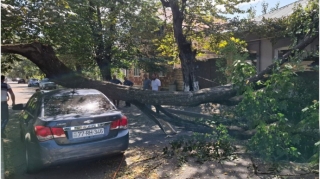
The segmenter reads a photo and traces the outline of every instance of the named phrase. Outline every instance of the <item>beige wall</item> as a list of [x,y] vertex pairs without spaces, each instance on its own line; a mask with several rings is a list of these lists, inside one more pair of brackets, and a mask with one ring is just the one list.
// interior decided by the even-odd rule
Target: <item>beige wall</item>
[[272,42],[271,44],[270,40],[266,39],[265,40],[261,40],[261,44],[260,59],[259,58],[260,62],[260,68],[257,69],[260,71],[261,71],[265,69],[270,65],[272,64],[273,55],[273,51]]
[[[247,48],[249,52],[253,53],[257,53],[258,57],[257,68],[258,71],[261,71],[265,69],[270,65],[272,64],[274,59],[278,56],[278,50],[286,50],[290,48],[292,43],[292,41],[288,38],[280,39],[275,43],[273,45],[270,39],[261,39],[259,45],[259,39],[255,36],[249,36],[245,38],[248,44]],[[317,38],[309,45],[304,49],[308,51],[313,51],[318,49],[319,43],[319,38]],[[256,39],[257,40],[252,40],[252,39]]]

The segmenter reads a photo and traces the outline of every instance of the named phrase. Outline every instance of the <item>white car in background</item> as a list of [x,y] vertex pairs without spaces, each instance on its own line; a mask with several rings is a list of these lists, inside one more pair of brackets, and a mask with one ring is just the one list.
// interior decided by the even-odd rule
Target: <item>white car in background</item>
[[30,79],[28,83],[28,87],[36,86],[37,88],[39,85],[39,80],[37,79],[31,78],[33,79]]
[[55,83],[50,81],[48,78],[45,78],[41,80],[39,84],[39,88],[42,89],[56,89],[57,88]]

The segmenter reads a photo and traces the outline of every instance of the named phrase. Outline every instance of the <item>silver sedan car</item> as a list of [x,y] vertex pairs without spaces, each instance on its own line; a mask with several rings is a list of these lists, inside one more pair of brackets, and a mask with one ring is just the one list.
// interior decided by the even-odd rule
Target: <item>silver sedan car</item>
[[51,81],[47,78],[45,78],[39,82],[39,88],[42,89],[56,89],[57,87],[55,83]]
[[30,79],[28,83],[28,87],[32,87],[33,86],[38,87],[39,85],[39,80],[37,79],[31,78],[33,79]]

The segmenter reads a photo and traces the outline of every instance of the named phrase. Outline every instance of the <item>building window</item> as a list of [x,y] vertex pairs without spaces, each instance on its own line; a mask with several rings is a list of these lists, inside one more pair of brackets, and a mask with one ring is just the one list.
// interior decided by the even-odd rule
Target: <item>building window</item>
[[289,47],[280,47],[282,48],[278,48],[274,50],[274,56],[273,63],[275,59],[276,60],[282,58],[283,55],[290,50]]
[[285,54],[291,50],[279,50],[278,53],[278,59],[282,58],[284,54]]
[[127,70],[126,69],[122,69],[120,70],[123,75],[127,77]]
[[134,76],[140,76],[140,69],[137,67],[135,67],[134,70]]

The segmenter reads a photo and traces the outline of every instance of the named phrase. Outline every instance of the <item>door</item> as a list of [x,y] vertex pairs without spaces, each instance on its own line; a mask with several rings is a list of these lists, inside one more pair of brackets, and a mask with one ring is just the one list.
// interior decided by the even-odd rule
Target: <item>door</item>
[[[26,105],[25,108],[25,109],[20,115],[20,123],[21,135],[22,139],[26,139],[26,136],[31,136],[26,134],[33,132],[33,124],[38,117],[40,113],[40,104],[38,98],[39,98],[39,94],[34,94],[29,100]],[[29,138],[30,140],[30,137]]]

